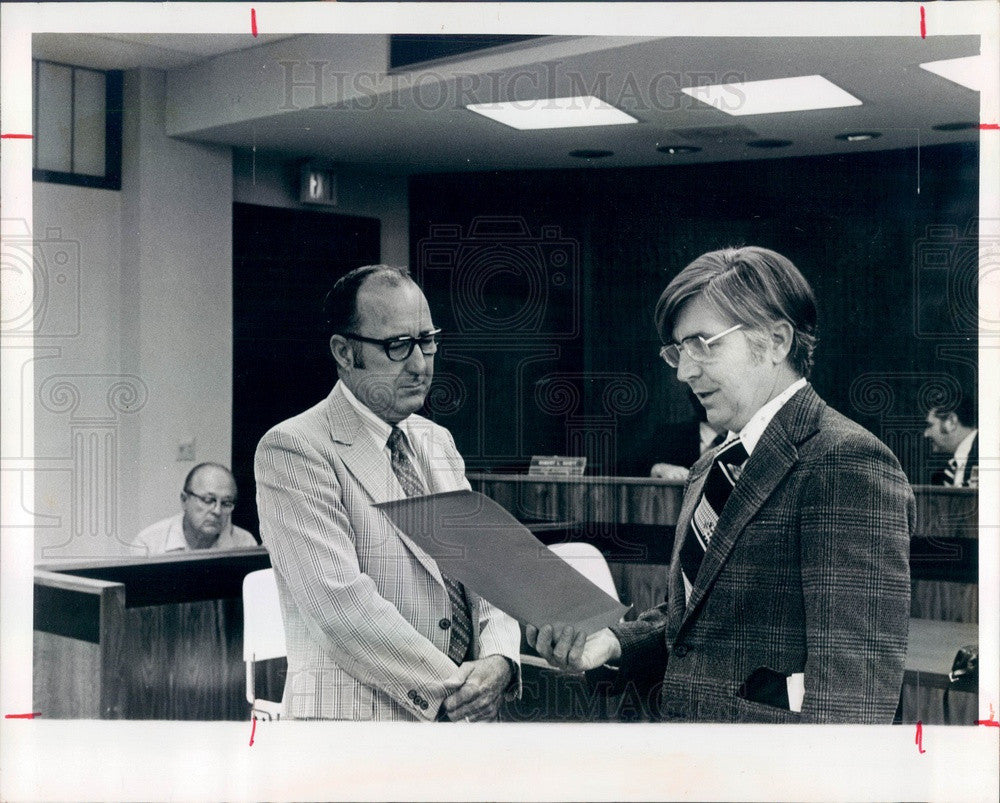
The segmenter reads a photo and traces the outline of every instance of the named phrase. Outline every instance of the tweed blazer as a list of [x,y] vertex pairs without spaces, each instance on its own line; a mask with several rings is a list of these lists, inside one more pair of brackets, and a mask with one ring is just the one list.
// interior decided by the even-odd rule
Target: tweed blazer
[[[720,517],[687,601],[679,558],[680,549],[715,451],[705,454],[692,469],[677,522],[666,603],[643,614],[637,622],[614,628],[622,643],[621,678],[658,697],[659,713],[667,720],[731,722],[821,722],[890,723],[897,706],[907,650],[910,594],[908,557],[916,510],[912,490],[895,457],[878,439],[825,404],[809,385],[794,395],[772,419],[746,464]],[[805,694],[800,713],[750,698],[739,688],[762,666],[782,676],[804,673]]]
[[[382,444],[377,443],[338,383],[325,401],[271,429],[258,444],[255,463],[260,531],[275,570],[286,636],[288,668],[283,702],[289,717],[362,720],[433,720],[447,692],[443,681],[457,669],[447,655],[452,604],[435,560],[394,526],[373,504],[404,497]],[[416,414],[406,421],[412,449],[433,493],[468,488],[463,462],[447,430]],[[473,656],[504,655],[518,665],[520,630],[515,620],[470,593],[473,616]]]

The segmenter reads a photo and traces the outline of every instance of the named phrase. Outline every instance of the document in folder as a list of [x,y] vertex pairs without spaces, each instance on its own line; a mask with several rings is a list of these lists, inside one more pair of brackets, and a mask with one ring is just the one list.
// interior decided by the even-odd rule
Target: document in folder
[[569,624],[589,634],[619,621],[627,607],[610,596],[552,552],[506,510],[490,498],[476,492],[465,490],[398,500],[375,505],[387,514],[396,526],[436,561],[442,573],[459,580],[474,592],[525,624]]

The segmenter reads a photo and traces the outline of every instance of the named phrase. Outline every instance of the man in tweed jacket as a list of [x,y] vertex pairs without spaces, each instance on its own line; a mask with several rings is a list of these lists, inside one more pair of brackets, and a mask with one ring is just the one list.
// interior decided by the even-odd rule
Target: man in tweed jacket
[[286,715],[296,718],[368,720],[489,720],[495,718],[503,695],[518,692],[520,631],[513,619],[467,591],[472,633],[467,658],[459,667],[448,656],[455,612],[435,559],[390,523],[372,504],[401,498],[405,493],[391,465],[388,441],[394,425],[403,432],[411,463],[429,493],[468,489],[463,462],[447,430],[416,414],[429,390],[437,341],[426,299],[404,269],[366,265],[340,279],[326,300],[332,334],[330,344],[341,378],[325,401],[270,430],[259,443],[255,463],[261,533],[275,570],[287,642],[288,671],[283,699]]
[[[706,406],[709,421],[730,430],[730,439],[694,464],[677,523],[666,602],[638,618],[586,639],[572,629],[547,625],[527,636],[555,666],[591,669],[607,663],[618,668],[618,688],[631,684],[650,698],[662,719],[680,721],[788,723],[799,722],[891,723],[897,705],[907,649],[909,604],[909,542],[915,515],[912,491],[893,454],[869,432],[828,407],[807,382],[816,336],[816,306],[811,288],[791,262],[771,250],[751,247],[707,253],[697,259],[669,283],[656,308],[656,323],[665,346],[660,354]],[[715,458],[738,440],[748,455],[740,465],[725,465],[734,482],[717,519],[712,521],[700,564],[681,557],[692,529]]]

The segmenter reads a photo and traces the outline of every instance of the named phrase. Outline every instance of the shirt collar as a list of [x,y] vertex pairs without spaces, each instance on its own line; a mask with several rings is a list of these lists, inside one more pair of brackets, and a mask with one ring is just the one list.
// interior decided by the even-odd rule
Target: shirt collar
[[[342,380],[340,385],[346,399],[359,415],[363,423],[375,438],[376,442],[385,445],[392,431],[392,425],[381,419],[368,407],[357,398]],[[410,436],[407,418],[397,424],[409,440]]]
[[[192,549],[186,540],[183,528],[183,513],[179,513],[171,521],[167,533],[164,545],[164,552],[187,551],[191,551]],[[216,540],[211,546],[217,546],[230,538],[232,531],[232,522],[230,520],[220,533]]]
[[974,441],[978,433],[978,429],[974,429],[970,434],[965,437],[955,450],[953,458],[958,465],[963,465],[968,459]]
[[807,381],[804,377],[800,377],[783,391],[760,408],[751,418],[738,435],[744,446],[748,455],[752,454],[768,425],[781,408],[801,389],[807,385]]

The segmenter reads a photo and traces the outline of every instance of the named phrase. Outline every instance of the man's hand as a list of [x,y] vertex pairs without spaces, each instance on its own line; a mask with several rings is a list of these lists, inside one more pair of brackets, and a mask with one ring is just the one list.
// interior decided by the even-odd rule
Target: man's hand
[[652,466],[650,473],[650,478],[659,478],[676,481],[683,482],[687,480],[689,473],[689,469],[676,465],[664,463],[657,463]]
[[593,669],[621,657],[621,644],[611,630],[605,628],[589,636],[571,626],[560,626],[544,625],[539,629],[526,624],[526,637],[529,644],[537,650],[540,655],[554,667],[565,670],[582,671]]
[[456,668],[456,672],[445,682],[445,686],[454,689],[444,701],[443,709],[450,721],[492,721],[496,719],[503,693],[510,683],[513,671],[510,663],[505,657],[498,655],[491,655],[478,660],[467,661]]

